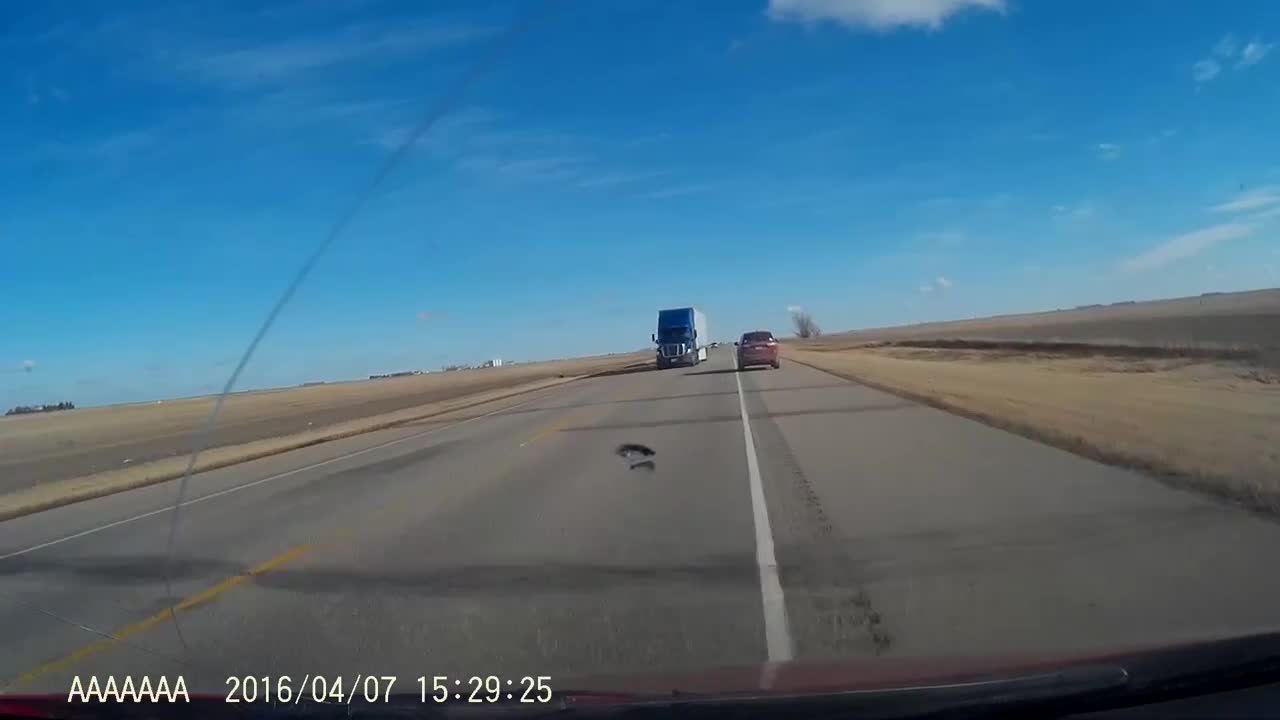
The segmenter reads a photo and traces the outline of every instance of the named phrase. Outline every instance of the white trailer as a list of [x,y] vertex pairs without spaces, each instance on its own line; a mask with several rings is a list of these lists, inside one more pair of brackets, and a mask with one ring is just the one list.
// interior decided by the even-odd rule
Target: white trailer
[[698,309],[694,307],[693,311],[694,317],[694,328],[696,335],[695,341],[700,362],[708,360],[708,347],[710,343],[710,337],[707,332],[706,319],[705,315]]

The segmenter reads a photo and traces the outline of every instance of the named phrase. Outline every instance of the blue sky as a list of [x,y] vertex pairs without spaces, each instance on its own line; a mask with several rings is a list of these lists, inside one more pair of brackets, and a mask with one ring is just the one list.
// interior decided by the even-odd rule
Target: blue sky
[[153,2],[11,5],[0,11],[0,156],[5,157],[0,205],[0,405],[66,400],[92,404],[203,393],[218,389],[290,275],[449,85],[503,42],[505,28],[534,9],[547,8],[419,142],[316,268],[245,372],[242,387],[262,387],[501,357],[528,359],[646,348],[658,307],[698,304],[721,339],[753,327],[786,328],[788,306],[805,306],[830,330],[1280,285],[1280,22],[1280,4],[1267,0],[1221,3],[995,0],[860,0],[441,2],[288,1],[274,4]]

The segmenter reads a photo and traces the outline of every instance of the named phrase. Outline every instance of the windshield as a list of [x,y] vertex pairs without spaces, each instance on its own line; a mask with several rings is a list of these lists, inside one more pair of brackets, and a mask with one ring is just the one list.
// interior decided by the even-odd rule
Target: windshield
[[802,675],[795,667],[878,668],[885,661],[1072,657],[1280,627],[1280,369],[1279,4],[1266,0],[1223,3],[803,0],[596,3],[543,0],[188,3],[11,3],[0,26],[4,189],[0,199],[0,593],[0,690],[66,693],[75,677],[182,677],[191,691],[278,697],[303,692],[530,698],[562,689],[620,689],[656,673],[665,692]]

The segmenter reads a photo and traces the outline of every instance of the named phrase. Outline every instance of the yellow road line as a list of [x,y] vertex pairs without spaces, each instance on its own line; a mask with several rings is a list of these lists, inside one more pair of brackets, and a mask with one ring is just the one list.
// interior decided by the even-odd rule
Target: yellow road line
[[124,627],[104,638],[85,645],[62,657],[42,664],[20,675],[0,690],[1,695],[28,684],[45,675],[67,669],[85,659],[109,649],[119,643],[148,630],[173,617],[175,610],[186,612],[211,601],[222,594],[307,553],[313,549],[313,545],[301,545],[290,549],[250,569],[245,573],[230,577],[205,590],[182,600],[172,608],[167,608],[149,617]]
[[520,445],[520,447],[525,447],[545,438],[559,431],[568,425],[568,421],[572,418],[572,414],[563,418],[559,421],[548,426]]
[[[572,421],[582,416],[582,411],[576,413],[572,412],[566,415],[556,422],[546,427],[520,445],[520,447],[526,447],[546,438],[570,426]],[[625,394],[616,402],[629,402],[646,398],[645,388],[639,388]]]
[[[252,568],[245,573],[229,577],[209,588],[182,600],[171,609],[167,608],[149,617],[126,626],[104,638],[85,645],[60,658],[42,664],[20,675],[8,684],[0,687],[0,695],[26,685],[43,676],[66,669],[87,658],[109,649],[117,644],[146,631],[173,617],[174,611],[190,611],[245,583],[313,550],[315,545],[302,545],[290,549]],[[566,427],[574,415],[570,414],[543,429],[520,446],[525,447],[549,436]]]

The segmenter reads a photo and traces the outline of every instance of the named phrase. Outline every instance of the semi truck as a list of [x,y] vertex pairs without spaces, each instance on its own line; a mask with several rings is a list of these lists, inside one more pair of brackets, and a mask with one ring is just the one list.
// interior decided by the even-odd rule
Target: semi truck
[[692,307],[659,310],[657,332],[650,337],[657,345],[656,354],[657,368],[664,369],[679,365],[694,366],[707,359],[707,348],[709,344],[705,315],[697,309]]

